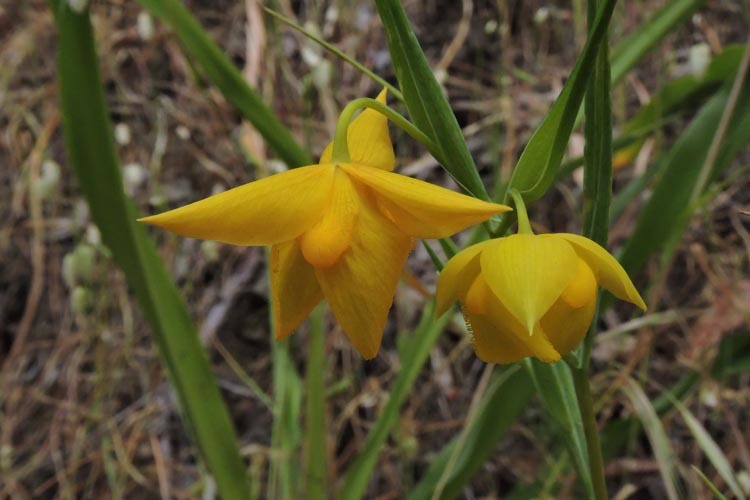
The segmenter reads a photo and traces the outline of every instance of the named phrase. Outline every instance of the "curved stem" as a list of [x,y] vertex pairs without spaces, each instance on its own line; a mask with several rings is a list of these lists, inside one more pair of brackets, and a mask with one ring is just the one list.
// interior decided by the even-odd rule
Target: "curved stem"
[[434,145],[430,139],[418,128],[403,116],[384,104],[372,98],[360,98],[352,101],[343,109],[338,120],[334,138],[332,157],[332,161],[337,162],[349,162],[350,158],[347,141],[347,135],[348,127],[356,111],[365,108],[373,109],[383,115],[408,134],[423,145],[430,150],[434,150]]
[[518,234],[534,234],[531,228],[525,204],[521,195],[516,189],[511,189],[510,194],[513,200],[518,221]]

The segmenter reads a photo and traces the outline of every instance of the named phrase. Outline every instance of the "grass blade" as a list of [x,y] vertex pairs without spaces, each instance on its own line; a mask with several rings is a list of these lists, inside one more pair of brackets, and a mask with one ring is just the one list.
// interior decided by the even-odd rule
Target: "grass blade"
[[631,402],[634,410],[638,416],[647,435],[661,474],[668,498],[672,500],[678,500],[686,497],[681,491],[677,473],[677,465],[674,453],[665,430],[648,397],[637,382],[630,377],[622,390]]
[[293,499],[299,497],[301,471],[299,467],[298,454],[302,439],[302,432],[300,428],[300,420],[303,392],[303,385],[297,372],[289,351],[289,340],[271,340],[274,396],[273,423],[272,427],[271,444],[274,451],[269,468],[267,498]]
[[411,28],[400,0],[375,0],[380,17],[385,28],[391,57],[407,108],[414,124],[432,140],[434,147],[430,152],[462,188],[476,197],[487,200],[488,196],[454,114],[444,96],[439,85]]
[[179,0],[139,0],[140,4],[173,29],[184,49],[194,63],[200,67],[209,81],[216,85],[228,101],[233,104],[258,131],[282,160],[290,167],[294,167],[311,164],[312,160],[309,154],[297,143],[288,129],[262,101],[255,91],[251,89],[240,72],[223,52],[210,38],[195,19]]
[[[447,480],[439,497],[442,500],[457,498],[462,490],[485,463],[505,433],[516,421],[521,413],[527,406],[534,393],[534,387],[526,370],[519,365],[514,365],[495,375],[487,389],[483,403],[465,436],[459,454],[453,464]],[[457,438],[444,447],[440,454],[432,460],[431,466],[407,498],[411,500],[431,500],[436,483],[443,475],[457,445]]]
[[701,449],[738,500],[747,500],[739,484],[735,478],[734,472],[727,458],[720,448],[703,426],[684,405],[675,399],[672,404],[679,412],[682,418]]
[[399,349],[402,367],[393,385],[387,402],[381,414],[371,429],[359,454],[346,471],[338,497],[349,500],[362,499],[384,444],[390,433],[398,421],[400,409],[414,381],[419,374],[435,342],[451,316],[451,312],[446,313],[440,319],[434,320],[434,300],[425,309],[420,323],[410,337],[401,334]]
[[[691,198],[711,145],[712,139],[726,108],[730,89],[726,86],[703,106],[690,125],[671,149],[661,176],[654,188],[652,196],[642,211],[634,231],[623,249],[620,262],[631,276],[638,273],[652,253],[683,231],[685,206],[695,209],[691,204]],[[734,115],[728,128],[729,132],[712,168],[709,178],[713,179],[727,167],[735,155],[750,139],[750,89],[744,88],[739,97]]]
[[263,6],[264,11],[275,19],[292,28],[346,62],[362,73],[366,75],[381,86],[388,89],[388,93],[400,101],[403,101],[403,96],[397,88],[352,57],[347,54],[332,44],[324,40],[280,13],[267,7]]
[[593,71],[600,44],[604,42],[608,27],[616,0],[606,0],[599,10],[585,46],[572,72],[561,93],[525,148],[509,182],[508,190],[515,188],[521,193],[526,201],[532,201],[542,196],[554,181],[557,170],[561,162],[583,98],[588,80]]
[[653,15],[644,23],[617,44],[612,54],[612,65],[611,78],[613,83],[619,82],[631,68],[636,65],[641,58],[678,25],[686,20],[699,8],[704,4],[706,0],[672,0]]
[[197,333],[183,302],[171,281],[143,227],[136,223],[136,213],[123,192],[122,181],[100,79],[92,29],[88,13],[78,14],[72,11],[66,2],[61,2],[55,18],[59,34],[58,72],[65,141],[69,160],[75,171],[103,240],[124,272],[139,301],[146,318],[153,327],[154,337],[171,382],[176,391],[180,405],[207,467],[213,475],[222,497],[226,499],[244,499],[249,497],[249,487],[233,427]]
[[588,498],[594,498],[593,484],[589,466],[589,455],[587,449],[587,443],[573,377],[569,368],[564,362],[549,364],[526,358],[524,363],[549,413],[560,428],[563,439],[570,452],[575,467],[585,492]]
[[310,500],[323,500],[328,497],[327,486],[327,432],[325,414],[326,393],[325,388],[325,334],[324,330],[325,308],[320,304],[314,311],[310,318],[311,327],[309,340],[308,359],[306,378],[306,427],[305,431],[306,443],[306,459],[305,484],[306,498]]
[[716,500],[727,500],[726,498],[710,480],[705,475],[700,469],[693,465],[692,468],[698,475],[706,485],[711,491],[713,495]]

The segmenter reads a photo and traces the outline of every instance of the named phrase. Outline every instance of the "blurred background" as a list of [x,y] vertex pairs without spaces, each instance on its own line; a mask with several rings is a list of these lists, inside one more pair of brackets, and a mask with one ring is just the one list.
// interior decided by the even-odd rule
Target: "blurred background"
[[[123,277],[101,240],[64,153],[56,84],[56,37],[53,18],[44,1],[0,3],[0,423],[0,498],[210,498],[212,489],[184,426],[146,323]],[[750,148],[739,144],[680,239],[667,266],[655,255],[633,279],[650,296],[651,314],[631,323],[632,309],[616,307],[603,316],[592,360],[601,428],[615,429],[603,434],[609,486],[621,498],[664,498],[661,463],[665,453],[677,465],[688,498],[711,498],[710,489],[689,467],[696,466],[715,484],[727,487],[684,414],[659,397],[668,392],[683,401],[683,409],[712,437],[745,494],[750,495],[750,346],[748,342],[750,225]],[[144,214],[172,208],[283,169],[257,134],[191,64],[172,32],[132,0],[92,1],[91,10],[103,79],[126,191]],[[569,74],[586,39],[585,5],[582,1],[502,0],[409,0],[404,3],[417,36],[450,100],[487,186],[508,177],[529,136],[547,112]],[[231,412],[259,499],[269,494],[263,482],[278,451],[271,446],[271,338],[264,250],[191,240],[153,230],[165,262],[189,306]],[[255,1],[188,1],[184,4],[298,138],[317,156],[332,136],[338,113],[350,99],[377,94],[376,83],[307,38],[263,13]],[[476,358],[460,314],[454,316],[437,342],[401,410],[398,425],[380,454],[366,498],[399,499],[418,485],[438,451],[460,432],[484,365]],[[334,481],[358,453],[400,370],[396,334],[413,330],[435,286],[436,271],[425,250],[417,244],[399,286],[379,357],[364,363],[334,322],[328,321],[327,352],[329,467]],[[615,136],[671,81],[703,75],[708,65],[731,44],[746,43],[748,17],[744,0],[699,1],[612,90]],[[559,463],[560,437],[533,398],[488,458],[461,489],[461,498],[575,498],[575,472]],[[389,80],[395,82],[383,29],[371,1],[279,1],[269,5]],[[707,92],[683,103],[633,148],[616,155],[615,192],[648,175],[656,161],[667,156],[711,94]],[[580,232],[582,176],[573,163],[583,152],[583,134],[577,131],[569,144],[569,174],[529,210],[538,231]],[[400,172],[454,188],[454,184],[420,145],[392,126]],[[611,24],[612,47],[668,3],[662,2],[619,2]],[[650,193],[648,185],[622,201],[610,234],[611,249],[625,244]],[[622,371],[640,379],[656,413],[652,415],[615,386]],[[304,369],[306,325],[291,340],[292,365]],[[666,432],[658,450],[637,422],[657,418]]]

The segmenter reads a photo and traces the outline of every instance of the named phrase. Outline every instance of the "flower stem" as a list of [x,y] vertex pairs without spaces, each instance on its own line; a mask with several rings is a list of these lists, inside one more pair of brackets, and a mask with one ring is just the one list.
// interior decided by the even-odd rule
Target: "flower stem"
[[332,162],[347,162],[351,161],[348,148],[347,137],[348,128],[355,112],[364,108],[369,108],[378,112],[383,115],[428,149],[432,150],[434,146],[432,142],[423,132],[410,122],[403,116],[386,105],[372,98],[360,98],[352,101],[343,109],[339,117],[334,137],[332,156]]
[[309,339],[306,381],[307,396],[306,407],[306,450],[305,454],[306,458],[305,489],[310,500],[324,500],[327,496],[327,433],[325,413],[325,347],[324,324],[325,316],[323,307],[319,305],[313,312],[310,319],[311,326]]
[[534,234],[531,228],[525,204],[521,195],[516,189],[511,189],[510,194],[513,200],[518,221],[518,234]]
[[604,465],[599,437],[599,431],[593,407],[593,399],[591,393],[589,381],[589,371],[587,365],[580,368],[576,366],[575,360],[570,360],[568,364],[572,373],[586,439],[590,474],[596,500],[607,500],[608,496],[604,474]]

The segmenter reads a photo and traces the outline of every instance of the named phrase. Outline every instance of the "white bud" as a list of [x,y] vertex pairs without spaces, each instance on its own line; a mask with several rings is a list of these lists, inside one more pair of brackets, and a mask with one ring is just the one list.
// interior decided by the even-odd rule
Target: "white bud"
[[185,141],[191,138],[191,134],[190,130],[186,127],[187,126],[182,125],[178,125],[175,130],[175,132],[178,138]]
[[136,29],[139,36],[143,41],[147,41],[152,39],[155,31],[154,26],[153,20],[150,14],[145,11],[141,11],[138,15],[136,23]]
[[75,13],[79,14],[83,14],[86,10],[88,6],[88,0],[68,0],[68,5]]
[[711,51],[709,45],[705,43],[700,43],[690,47],[688,55],[688,64],[690,73],[696,77],[701,77],[705,71],[711,60]]
[[114,131],[115,141],[120,145],[126,145],[130,143],[131,139],[131,134],[130,129],[127,124],[123,123],[119,123],[115,126]]
[[132,196],[136,191],[147,179],[147,173],[145,168],[141,165],[137,163],[128,163],[123,168],[123,178],[124,188],[127,194]]

